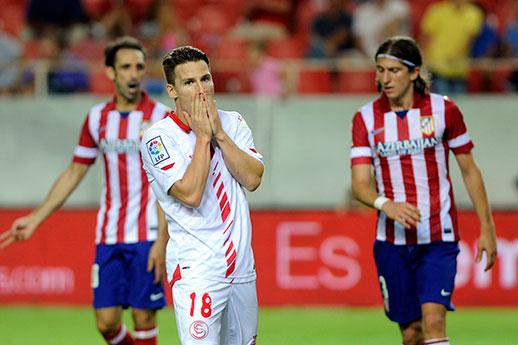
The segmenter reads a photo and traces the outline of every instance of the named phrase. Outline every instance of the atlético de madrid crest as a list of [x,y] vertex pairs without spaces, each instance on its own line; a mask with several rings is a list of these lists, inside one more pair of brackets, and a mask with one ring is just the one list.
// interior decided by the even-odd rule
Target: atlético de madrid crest
[[429,136],[433,134],[435,130],[434,118],[430,115],[431,116],[422,116],[420,119],[421,130],[424,135]]

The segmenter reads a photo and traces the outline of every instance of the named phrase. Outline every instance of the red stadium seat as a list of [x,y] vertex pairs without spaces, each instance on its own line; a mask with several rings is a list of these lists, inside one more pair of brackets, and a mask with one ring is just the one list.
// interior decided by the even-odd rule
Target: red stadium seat
[[100,61],[104,61],[104,50],[108,42],[101,40],[87,39],[89,40],[85,40],[79,41],[72,45],[70,48],[71,53],[76,56],[83,59],[96,62]]
[[268,54],[274,57],[279,58],[287,58],[298,59],[304,57],[306,47],[305,46],[304,41],[291,38],[286,39],[280,39],[272,40],[267,43],[267,50]]
[[332,81],[331,74],[327,68],[323,67],[313,68],[305,67],[300,71],[298,81],[298,85],[297,90],[299,94],[326,94],[332,92]]
[[11,34],[16,37],[20,36],[26,24],[25,19],[25,9],[23,5],[17,4],[11,4],[3,7],[0,12],[0,20],[3,24],[2,30]]
[[114,91],[114,87],[112,82],[105,74],[104,70],[104,66],[96,65],[91,68],[90,73],[90,92],[94,94],[103,94],[101,95],[112,94]]
[[375,75],[375,71],[368,69],[370,70],[343,70],[338,73],[338,77],[337,92],[342,93],[350,93],[357,94],[374,93],[376,92]]
[[247,57],[247,51],[248,49],[246,40],[226,38],[223,39],[217,43],[212,52],[211,58],[215,59],[228,60],[245,60]]
[[247,94],[251,94],[251,88],[249,76],[246,70],[238,70],[232,71],[212,69],[212,74],[215,86],[215,91],[218,93],[242,94],[241,93]]
[[501,66],[494,69],[491,75],[491,92],[496,92],[498,93],[507,91],[508,89],[509,78],[512,72],[512,68],[509,66]]

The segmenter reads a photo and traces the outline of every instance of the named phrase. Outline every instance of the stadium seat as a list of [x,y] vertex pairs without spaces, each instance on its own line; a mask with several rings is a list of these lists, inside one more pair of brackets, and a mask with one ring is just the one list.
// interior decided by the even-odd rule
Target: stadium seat
[[279,58],[286,58],[299,59],[304,57],[306,47],[303,41],[291,38],[286,39],[280,39],[272,40],[267,43],[267,50],[268,54],[274,57]]
[[86,39],[88,40],[82,40],[75,43],[70,47],[70,51],[73,55],[85,60],[96,62],[100,61],[104,61],[104,50],[107,44],[104,40]]
[[9,4],[10,5],[3,6],[0,12],[0,20],[3,24],[2,30],[11,34],[16,37],[20,36],[26,24],[25,19],[25,9],[23,5]]
[[104,69],[101,65],[97,65],[92,67],[90,71],[90,92],[94,94],[100,94],[104,95],[114,93],[114,88],[112,82],[105,74]]
[[299,94],[326,94],[332,92],[332,83],[331,74],[328,69],[324,67],[312,68],[307,67],[303,67],[299,73],[297,90]]
[[228,60],[243,60],[247,58],[247,42],[240,39],[224,38],[217,43],[212,52],[211,58],[215,59]]
[[492,71],[491,76],[491,87],[490,91],[499,93],[507,91],[509,88],[508,84],[509,82],[509,78],[512,72],[511,66],[499,66]]
[[375,71],[370,69],[360,70],[352,69],[350,70],[341,70],[338,74],[337,92],[342,93],[350,93],[357,94],[374,93],[376,92],[375,75]]
[[236,71],[212,69],[212,74],[215,86],[215,91],[218,93],[242,94],[241,93],[247,94],[251,94],[251,88],[249,76],[246,70],[234,70]]

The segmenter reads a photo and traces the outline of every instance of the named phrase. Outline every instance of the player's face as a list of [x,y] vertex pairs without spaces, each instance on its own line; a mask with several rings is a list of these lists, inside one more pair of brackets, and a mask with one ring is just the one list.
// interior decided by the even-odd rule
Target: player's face
[[209,67],[205,61],[200,60],[193,62],[186,62],[175,67],[175,81],[174,85],[168,84],[167,86],[168,92],[170,97],[175,100],[177,111],[179,112],[183,110],[190,114],[192,113],[192,105],[195,95],[201,93],[207,96],[208,101],[214,97],[214,84],[210,72]]
[[141,86],[145,71],[145,62],[144,55],[140,50],[134,49],[128,49],[124,48],[117,51],[115,58],[115,67],[111,69],[114,83],[116,88],[117,95],[125,100],[129,103],[135,103],[140,99],[141,91]]
[[391,102],[398,103],[402,100],[413,96],[413,81],[419,76],[419,70],[417,67],[412,71],[400,62],[389,58],[380,58],[377,60],[376,71],[376,82],[380,85],[383,92]]

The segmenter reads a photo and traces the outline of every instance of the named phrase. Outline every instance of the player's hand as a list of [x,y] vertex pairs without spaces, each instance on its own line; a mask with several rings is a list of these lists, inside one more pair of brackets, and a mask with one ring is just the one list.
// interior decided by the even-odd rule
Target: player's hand
[[165,278],[166,273],[165,272],[165,245],[158,242],[160,241],[155,241],[152,246],[150,250],[148,258],[147,271],[150,272],[154,269],[154,277],[155,275],[154,282],[156,284],[161,283]]
[[205,101],[207,109],[207,113],[210,123],[213,137],[217,140],[223,135],[225,134],[223,130],[220,118],[217,109],[217,105],[216,101],[212,95],[208,95],[205,97]]
[[421,218],[420,210],[415,206],[411,204],[406,202],[401,202],[389,201],[382,205],[382,211],[391,219],[398,222],[408,229],[417,227],[417,224],[420,222]]
[[210,123],[208,116],[207,104],[204,99],[205,94],[201,93],[197,93],[193,98],[191,107],[192,113],[183,112],[185,118],[188,123],[189,127],[193,130],[197,137],[205,137],[210,140],[212,137],[212,131]]
[[4,248],[16,241],[20,241],[28,239],[32,236],[36,229],[38,225],[34,220],[32,216],[28,215],[23,217],[17,218],[12,224],[10,229],[0,234],[0,249]]
[[486,254],[486,260],[485,271],[490,270],[496,262],[497,254],[497,245],[495,232],[494,225],[491,225],[487,228],[483,228],[478,242],[477,249],[476,263],[481,262],[484,251]]

